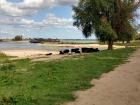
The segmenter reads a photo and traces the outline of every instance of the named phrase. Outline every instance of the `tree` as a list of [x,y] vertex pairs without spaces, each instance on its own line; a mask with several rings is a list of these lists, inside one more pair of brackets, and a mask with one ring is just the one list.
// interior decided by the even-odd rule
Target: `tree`
[[20,35],[22,36],[19,35],[15,36],[16,37],[12,40],[15,41],[22,41],[23,40],[22,35]]
[[103,42],[108,41],[108,49],[111,50],[113,49],[112,44],[113,46],[113,41],[117,39],[117,35],[115,31],[113,30],[111,26],[108,22],[106,18],[102,18],[101,23],[98,28],[97,28],[95,32],[98,39]]
[[114,29],[117,33],[118,37],[118,40],[125,42],[123,41],[127,41],[127,43],[129,43],[131,39],[132,40],[133,39],[136,32],[136,28],[133,23],[134,19],[134,18],[136,15],[135,11],[136,11],[139,6],[139,2],[136,2],[136,0],[116,0],[115,3],[114,8],[115,6],[115,11],[113,15],[113,21]]
[[139,2],[135,2],[138,0],[80,0],[78,6],[73,7],[73,9],[75,12],[74,16],[73,16],[75,21],[74,22],[74,26],[76,26],[80,29],[81,29],[85,37],[88,37],[95,33],[97,37],[100,41],[107,41],[108,43],[108,50],[112,50],[113,48],[113,42],[117,40],[121,40],[122,37],[127,38],[122,34],[128,34],[131,30],[129,29],[134,29],[134,27],[132,25],[132,21],[134,17],[134,13],[138,7]]
[[135,40],[140,40],[140,34],[138,32],[135,36]]

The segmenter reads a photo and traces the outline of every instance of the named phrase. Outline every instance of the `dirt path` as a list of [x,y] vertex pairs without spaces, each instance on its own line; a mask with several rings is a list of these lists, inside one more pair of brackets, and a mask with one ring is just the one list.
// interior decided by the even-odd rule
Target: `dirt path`
[[115,70],[107,74],[105,74],[98,80],[93,80],[91,83],[95,85],[95,86],[90,89],[84,91],[80,91],[76,93],[77,98],[75,102],[66,103],[65,105],[140,105],[140,49],[134,53],[132,57],[130,57],[129,62],[125,64],[120,65],[119,67],[115,68]]

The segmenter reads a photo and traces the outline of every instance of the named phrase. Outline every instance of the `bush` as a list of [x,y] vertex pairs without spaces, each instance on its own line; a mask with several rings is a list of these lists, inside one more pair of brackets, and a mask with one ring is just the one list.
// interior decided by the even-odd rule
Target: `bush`
[[13,64],[5,64],[0,67],[0,71],[6,71],[4,72],[9,71],[14,71],[16,66]]
[[136,34],[134,39],[136,40],[140,40],[140,33],[138,33]]
[[22,41],[23,39],[23,37],[19,35],[15,36],[16,37],[12,40],[15,41]]
[[0,57],[6,57],[6,54],[5,54],[1,52],[0,53]]

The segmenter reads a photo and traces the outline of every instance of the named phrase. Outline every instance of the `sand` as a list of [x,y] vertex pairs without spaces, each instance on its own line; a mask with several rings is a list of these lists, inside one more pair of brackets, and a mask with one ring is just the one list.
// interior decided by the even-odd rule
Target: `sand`
[[[1,52],[9,56],[13,56],[21,58],[24,58],[32,56],[32,57],[35,56],[42,54],[46,54],[50,53],[55,54],[59,54],[59,51],[51,51],[37,50],[23,49],[25,50],[4,50],[0,51]],[[99,48],[99,50],[106,50],[107,49],[107,45],[92,44],[42,44],[40,45],[49,46],[61,47],[72,48],[79,48],[86,47],[95,48]],[[114,49],[122,48],[126,48],[123,46],[114,46]]]
[[75,94],[77,98],[74,102],[70,102],[65,104],[66,105],[140,105],[140,49],[134,53],[132,57],[130,57],[129,61],[131,61],[124,64],[123,64],[116,68],[111,72],[107,74],[102,75],[102,77],[98,80],[92,80],[91,83],[95,85],[95,86],[87,90],[83,91],[76,92]]
[[[108,45],[92,44],[52,44],[46,43],[48,44],[42,44],[45,46],[52,46],[61,47],[65,47],[78,48],[86,47],[95,48],[99,48],[100,50],[104,50],[108,48]],[[114,45],[114,47],[113,45],[114,49],[123,48],[125,48],[125,46],[118,46]]]
[[13,56],[21,58],[26,58],[27,57],[39,55],[44,54],[50,54],[48,53],[57,54],[60,52],[54,51],[50,51],[36,50],[2,50],[1,52],[9,56]]

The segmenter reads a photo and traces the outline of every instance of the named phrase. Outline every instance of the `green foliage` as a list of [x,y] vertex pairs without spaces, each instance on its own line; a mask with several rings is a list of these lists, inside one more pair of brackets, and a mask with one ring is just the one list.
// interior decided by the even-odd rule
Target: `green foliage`
[[135,40],[140,40],[140,34],[136,34],[135,36]]
[[5,54],[0,52],[0,57],[6,57],[6,55]]
[[23,40],[22,36],[18,35],[14,37],[16,38],[13,39],[13,41],[22,41]]
[[[134,50],[135,49],[131,49],[127,48],[129,49],[120,49],[112,51],[104,51],[97,53],[87,55],[80,57],[82,56],[75,56],[75,58],[71,58],[69,59],[56,61],[46,62],[32,62],[28,59],[0,62],[1,65],[6,65],[9,67],[5,67],[7,72],[1,71],[0,72],[0,105],[60,105],[67,101],[70,101],[75,99],[74,95],[73,97],[73,92],[82,89],[86,89],[91,87],[90,81],[95,78],[100,78],[101,74],[106,73],[112,70],[117,65],[122,64],[127,58]],[[10,64],[15,65],[14,67],[9,66]],[[14,68],[14,72],[10,72],[13,70]],[[4,63],[9,63],[8,65]]]
[[120,42],[122,43],[118,42],[113,43],[116,45],[128,47],[140,48],[140,40],[135,40],[137,41],[133,40],[135,41],[131,41],[131,43],[124,43]]
[[[112,42],[115,40],[125,40],[130,41],[132,38],[135,32],[135,28],[133,25],[133,21],[135,16],[134,13],[138,8],[140,3],[136,0],[80,0],[79,5],[72,8],[75,12],[74,16],[73,16],[75,21],[74,22],[74,26],[76,26],[81,29],[85,37],[90,37],[94,32],[99,40],[100,38],[100,41],[108,41],[108,45],[112,47]],[[104,17],[107,21],[106,22],[102,21]]]
[[0,64],[8,59],[10,57],[7,57],[4,53],[0,53]]
[[113,40],[117,39],[117,35],[113,29],[112,29],[111,25],[107,22],[106,18],[103,18],[101,24],[102,25],[99,25],[98,29],[97,27],[95,34],[96,32],[97,37],[100,41],[104,42],[110,39],[111,40]]
[[0,66],[0,71],[6,71],[4,72],[10,71],[14,71],[15,69],[15,65],[10,63],[11,64],[6,63],[8,64],[2,64],[4,65]]

